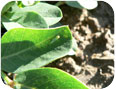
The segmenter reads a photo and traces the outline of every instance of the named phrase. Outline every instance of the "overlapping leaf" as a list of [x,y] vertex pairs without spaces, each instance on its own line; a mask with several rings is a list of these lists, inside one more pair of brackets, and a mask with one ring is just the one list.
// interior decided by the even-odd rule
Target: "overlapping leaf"
[[16,84],[15,87],[15,88],[24,89],[28,89],[26,88],[31,89],[87,89],[89,88],[85,86],[82,82],[78,81],[78,80],[67,73],[62,71],[58,69],[52,68],[39,68],[41,69],[28,70],[30,71],[23,72],[17,75],[15,79]]
[[9,30],[13,28],[23,28],[25,27],[20,24],[16,22],[11,21],[6,17],[2,16],[2,22],[6,29]]
[[2,59],[2,70],[9,72],[17,73],[34,68],[38,68],[47,64],[54,60],[64,56],[67,55],[70,50],[71,48],[72,50],[72,38],[71,33],[68,27],[69,26],[62,26],[62,27],[51,29],[31,29],[21,28],[13,29],[5,33],[2,38]]
[[[18,27],[16,28],[20,28],[20,26],[21,26],[31,28],[47,28],[52,25],[55,24],[60,21],[62,17],[62,13],[60,9],[56,6],[45,3],[39,2],[41,3],[34,4],[36,5],[20,8],[18,7],[16,3],[12,5],[11,10],[7,11],[6,13],[2,15],[2,18],[7,18],[4,22],[4,19],[2,20],[3,24],[7,30],[9,30],[12,28],[11,24],[14,23],[14,25],[20,24],[21,25]],[[5,8],[8,6],[6,5],[7,6],[3,8]],[[7,26],[6,24],[7,22]],[[10,26],[10,29],[9,28]]]
[[2,12],[2,15],[6,13],[15,3],[16,2],[10,2],[6,4],[3,8],[1,14]]
[[28,7],[23,8],[25,12],[26,11],[30,11],[30,10],[34,11],[38,13],[44,18],[48,25],[49,26],[55,24],[60,21],[62,17],[62,13],[60,9],[61,8],[59,8],[56,6],[45,3],[39,2],[41,3],[37,3],[36,5]]

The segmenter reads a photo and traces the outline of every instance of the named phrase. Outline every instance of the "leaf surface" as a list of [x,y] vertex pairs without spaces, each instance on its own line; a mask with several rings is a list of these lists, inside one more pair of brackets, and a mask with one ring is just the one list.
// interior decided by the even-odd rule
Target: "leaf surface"
[[[4,26],[5,26],[7,30],[13,29],[15,27],[16,28],[20,28],[22,25],[22,27],[35,28],[48,28],[48,26],[44,18],[37,13],[33,11],[28,11],[18,10],[17,8],[17,12],[13,13],[9,13],[5,16],[2,16],[2,22]],[[14,26],[12,25],[14,22]]]
[[12,1],[8,3],[3,7],[1,14],[2,12],[2,15],[7,12],[10,8],[11,7],[16,3]]
[[[39,2],[41,3],[38,3],[32,6],[30,6],[19,8],[16,3],[13,4],[11,8],[11,11],[6,11],[8,12],[3,15],[2,14],[2,18],[6,17],[4,18],[6,18],[5,22],[4,19],[2,19],[2,22],[6,29],[9,30],[12,28],[12,30],[15,26],[16,28],[20,28],[20,26],[24,27],[33,28],[48,28],[48,27],[57,23],[61,20],[62,16],[62,12],[61,12],[60,8],[59,8],[56,6],[45,3]],[[14,23],[14,26],[12,27],[12,23]],[[7,5],[6,6],[7,8]]]
[[17,75],[15,79],[16,85],[15,87],[21,89],[19,88],[24,89],[28,89],[26,88],[31,89],[88,89],[88,87],[87,87],[81,82],[72,76],[65,72],[61,70],[54,68],[41,68],[39,69],[31,70],[23,72]]
[[2,18],[2,22],[4,26],[7,30],[11,30],[13,28],[23,28],[25,27],[20,24],[16,22],[11,21],[5,17],[2,16],[1,20]]
[[48,26],[55,24],[61,20],[62,16],[62,12],[59,7],[45,3],[39,2],[41,3],[37,3],[36,5],[23,8],[24,11],[34,11],[41,15],[45,20],[47,22]]
[[51,62],[68,54],[68,53],[72,47],[72,36],[70,31],[68,27],[69,26],[63,26],[61,27],[49,29],[33,29],[21,28],[17,28],[10,30],[3,35],[2,40],[1,50],[2,52],[2,70],[9,72],[17,73],[34,68],[38,68],[43,66]]
[[79,8],[81,8],[79,9],[85,8],[89,10],[96,8],[98,5],[97,1],[95,0],[79,0],[77,1],[66,1],[66,4],[72,7]]

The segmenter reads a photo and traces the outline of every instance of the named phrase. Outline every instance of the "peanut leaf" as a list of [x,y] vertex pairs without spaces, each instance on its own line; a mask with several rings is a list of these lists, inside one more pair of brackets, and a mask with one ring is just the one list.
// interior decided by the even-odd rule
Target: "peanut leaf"
[[62,27],[47,29],[35,29],[21,28],[17,28],[10,30],[4,34],[2,38],[2,43],[1,48],[2,53],[1,57],[2,61],[2,70],[9,72],[18,73],[27,70],[41,67],[51,62],[68,54],[68,53],[72,47],[72,36],[70,31],[68,27],[69,26],[62,26]]
[[65,72],[61,70],[54,68],[41,68],[39,69],[35,69],[26,71],[21,73],[17,75],[14,81],[16,82],[15,88],[22,89],[88,89],[88,87],[86,86],[81,82],[72,76]]
[[79,9],[85,8],[89,10],[96,8],[98,5],[97,1],[95,0],[78,0],[76,1],[66,1],[66,4],[72,7],[79,8],[81,8]]
[[31,10],[36,12],[42,16],[45,20],[47,22],[48,26],[50,26],[57,23],[61,20],[62,16],[62,12],[59,7],[45,3],[39,2],[41,3],[37,3],[36,5],[28,7],[23,8],[25,12],[26,11],[31,11]]
[[[34,4],[36,5],[25,7],[21,7],[23,8],[18,7],[16,3],[13,3],[11,6],[11,10],[9,10],[4,14],[2,16],[2,22],[6,29],[9,30],[15,28],[20,28],[22,25],[22,27],[33,28],[48,28],[48,27],[57,23],[61,20],[62,16],[62,11],[56,6],[45,3],[39,2],[41,3]],[[11,3],[8,4],[3,8],[7,7],[9,7],[7,6]],[[12,27],[12,22],[15,25],[13,26]],[[5,21],[4,19],[5,17]]]

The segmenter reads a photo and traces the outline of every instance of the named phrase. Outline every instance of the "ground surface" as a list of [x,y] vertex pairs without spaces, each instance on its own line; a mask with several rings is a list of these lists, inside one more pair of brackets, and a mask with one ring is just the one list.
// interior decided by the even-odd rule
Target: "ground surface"
[[114,33],[114,14],[112,9],[108,4],[103,2],[99,2],[99,4],[97,8],[93,10],[88,10],[82,9],[82,10],[70,7],[66,5],[59,6],[62,10],[64,16],[61,22],[61,23],[65,25],[69,25],[72,33],[77,42],[78,46],[78,49],[76,55],[71,56],[67,56],[56,61],[46,66],[55,67],[56,67],[65,71],[71,74],[83,82],[89,87],[93,89],[104,88],[108,86],[112,81],[114,76]]

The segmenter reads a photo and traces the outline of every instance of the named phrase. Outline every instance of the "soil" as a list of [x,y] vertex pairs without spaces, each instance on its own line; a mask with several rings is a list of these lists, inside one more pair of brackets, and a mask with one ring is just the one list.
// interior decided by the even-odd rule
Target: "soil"
[[63,13],[63,18],[60,22],[64,25],[69,25],[69,26],[71,30],[72,34],[76,40],[78,47],[78,49],[75,55],[71,56],[67,56],[57,60],[46,66],[49,67],[55,67],[63,70],[69,73],[74,76],[81,81],[86,84],[89,88],[93,89],[97,89],[104,88],[111,84],[114,77],[114,13],[111,7],[107,3],[103,2],[100,1],[98,7],[92,10],[80,9],[75,8],[67,6],[68,5],[61,5],[60,7]]

